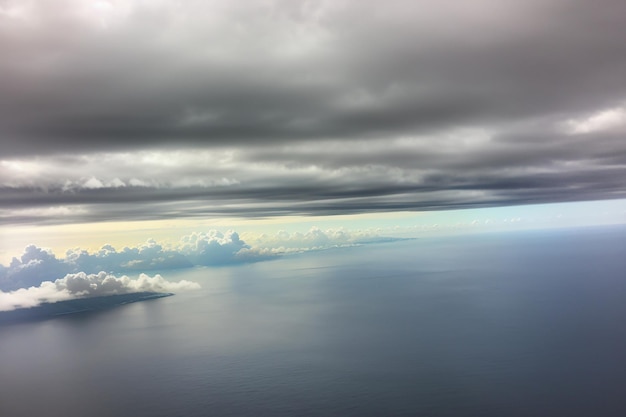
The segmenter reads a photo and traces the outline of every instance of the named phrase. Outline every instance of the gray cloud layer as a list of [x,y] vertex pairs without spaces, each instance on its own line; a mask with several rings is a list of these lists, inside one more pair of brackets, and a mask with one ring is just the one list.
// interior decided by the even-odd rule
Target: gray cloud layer
[[565,0],[500,2],[495,0],[358,2],[354,1],[132,2],[26,1],[4,1],[0,8],[0,147],[0,222],[22,222],[162,218],[182,216],[233,215],[327,214],[381,210],[412,210],[625,197],[626,161],[626,44],[622,38],[626,20],[626,4],[617,0],[590,2]]

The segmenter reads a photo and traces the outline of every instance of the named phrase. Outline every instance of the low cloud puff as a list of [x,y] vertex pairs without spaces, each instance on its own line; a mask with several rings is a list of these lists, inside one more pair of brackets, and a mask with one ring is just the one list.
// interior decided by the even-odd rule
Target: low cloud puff
[[206,233],[202,232],[195,232],[182,238],[179,245],[178,251],[183,254],[195,264],[207,266],[212,265],[224,265],[261,260],[267,256],[260,252],[254,250],[240,238],[238,232],[230,231],[223,233],[216,230],[212,230]]
[[95,274],[87,274],[83,272],[68,274],[63,278],[52,281],[44,281],[39,285],[8,292],[0,292],[0,311],[8,311],[20,308],[34,307],[44,303],[50,303],[80,298],[126,294],[141,292],[167,292],[198,289],[200,284],[184,280],[176,282],[169,282],[159,275],[151,277],[142,273],[137,280],[126,276],[118,277],[102,272]]
[[97,253],[90,253],[87,251],[79,248],[70,250],[66,252],[66,262],[74,266],[74,269],[89,272],[102,271],[121,271],[125,272],[154,270],[177,269],[194,266],[185,256],[178,252],[165,249],[153,239],[150,239],[143,244],[136,247],[124,247],[119,253],[112,245],[104,245]]
[[7,291],[36,286],[45,281],[53,280],[64,276],[72,271],[72,266],[64,260],[58,258],[49,250],[32,245],[28,245],[19,259],[14,257],[8,267],[0,266],[0,291]]

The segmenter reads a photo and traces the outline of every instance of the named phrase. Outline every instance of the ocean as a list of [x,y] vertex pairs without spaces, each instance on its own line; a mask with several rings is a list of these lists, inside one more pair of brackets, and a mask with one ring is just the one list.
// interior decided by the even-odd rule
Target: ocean
[[203,289],[127,305],[109,310],[0,326],[0,417],[247,416],[626,416],[626,226],[604,227],[438,237],[304,253],[255,264],[163,272],[165,279],[197,281]]

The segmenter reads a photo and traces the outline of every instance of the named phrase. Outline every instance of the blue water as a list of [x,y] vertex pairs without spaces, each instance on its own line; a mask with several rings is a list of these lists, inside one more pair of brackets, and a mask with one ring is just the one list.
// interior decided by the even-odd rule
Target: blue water
[[239,267],[211,268],[164,274],[165,278],[196,280],[204,289],[100,312],[0,327],[0,416],[345,416],[625,416],[626,408],[626,227],[615,227],[423,239],[311,253]]

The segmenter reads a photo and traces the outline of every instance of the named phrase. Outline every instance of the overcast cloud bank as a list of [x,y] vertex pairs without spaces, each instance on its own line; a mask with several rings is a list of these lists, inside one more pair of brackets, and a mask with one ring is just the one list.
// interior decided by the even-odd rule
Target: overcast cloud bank
[[322,215],[403,210],[430,210],[603,199],[626,198],[626,44],[623,33],[626,22],[626,3],[619,0],[578,1],[564,0],[469,0],[389,0],[384,2],[344,0],[157,1],[7,0],[0,5],[0,223],[60,223],[218,216]]

